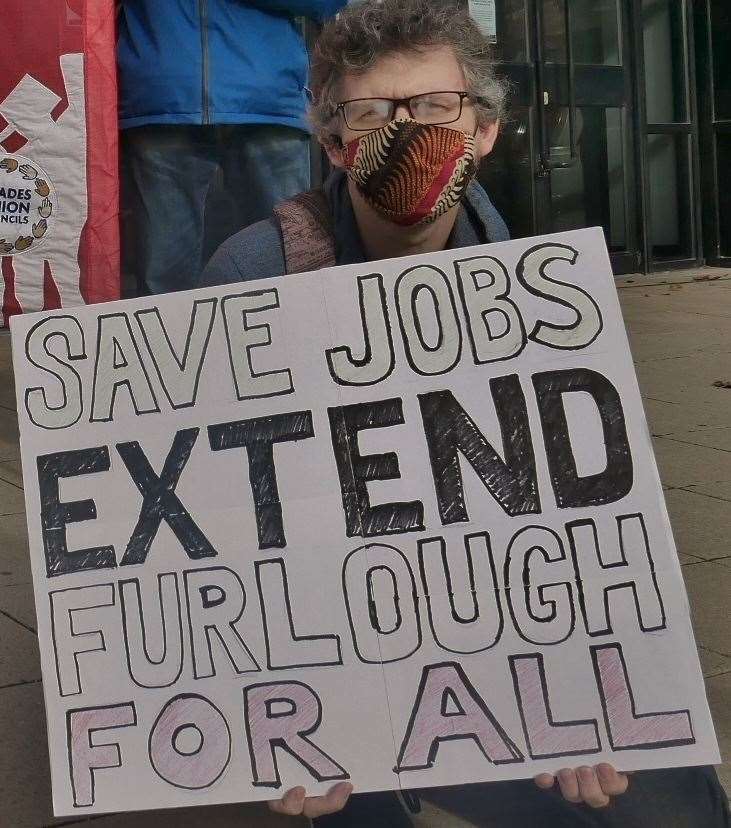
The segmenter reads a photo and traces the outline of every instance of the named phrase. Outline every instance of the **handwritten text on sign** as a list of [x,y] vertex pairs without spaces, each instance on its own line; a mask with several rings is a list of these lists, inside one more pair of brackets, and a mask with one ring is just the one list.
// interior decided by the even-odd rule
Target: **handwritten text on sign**
[[269,798],[298,783],[314,794],[347,777],[359,791],[524,777],[572,764],[607,760],[624,769],[713,762],[717,756],[681,580],[602,235],[592,230],[160,297],[16,319],[13,340],[30,537],[57,815]]

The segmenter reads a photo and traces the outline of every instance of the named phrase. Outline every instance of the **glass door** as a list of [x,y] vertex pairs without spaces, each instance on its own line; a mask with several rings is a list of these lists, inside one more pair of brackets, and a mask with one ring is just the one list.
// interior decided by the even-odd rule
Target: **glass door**
[[635,187],[631,66],[625,0],[496,0],[496,47],[501,70],[513,83],[512,111],[497,147],[485,166],[482,179],[515,236],[546,233],[591,226],[603,226],[615,273],[636,272],[641,266]]
[[672,266],[691,266],[698,262],[700,255],[698,216],[698,135],[693,76],[690,59],[693,40],[689,0],[637,0],[636,5],[636,30],[641,32],[641,68],[638,76],[642,111],[643,139],[641,147],[644,171],[646,246],[646,254],[651,269],[662,270]]

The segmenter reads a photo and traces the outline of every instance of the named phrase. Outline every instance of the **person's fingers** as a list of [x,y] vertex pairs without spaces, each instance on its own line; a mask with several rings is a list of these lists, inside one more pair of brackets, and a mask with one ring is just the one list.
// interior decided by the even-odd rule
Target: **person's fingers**
[[348,782],[340,782],[329,790],[327,794],[323,796],[309,797],[305,800],[302,813],[307,817],[312,819],[337,812],[344,808],[353,789],[353,785]]
[[560,789],[565,800],[575,803],[581,802],[579,790],[579,784],[576,773],[573,769],[566,768],[559,770],[558,778]]
[[544,789],[548,789],[552,788],[556,780],[554,775],[549,773],[542,773],[534,776],[534,783],[540,788]]
[[629,782],[627,775],[619,772],[610,763],[600,763],[595,768],[601,787],[605,794],[612,796],[617,796],[626,792]]
[[579,794],[582,801],[593,808],[602,808],[609,804],[610,800],[609,796],[603,791],[594,768],[586,766],[582,766],[577,769],[576,776],[578,778]]
[[279,800],[273,800],[268,803],[271,810],[277,813],[294,816],[299,815],[303,812],[306,796],[305,788],[300,785],[287,791],[283,797]]

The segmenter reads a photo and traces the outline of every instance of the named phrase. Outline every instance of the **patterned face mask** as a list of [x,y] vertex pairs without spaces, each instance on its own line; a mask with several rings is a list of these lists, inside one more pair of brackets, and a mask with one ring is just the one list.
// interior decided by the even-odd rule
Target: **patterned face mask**
[[432,222],[460,201],[476,172],[474,135],[436,125],[424,125],[412,120],[398,119],[379,129],[352,140],[345,145],[345,166],[348,176],[356,185],[368,204],[385,217],[401,226]]

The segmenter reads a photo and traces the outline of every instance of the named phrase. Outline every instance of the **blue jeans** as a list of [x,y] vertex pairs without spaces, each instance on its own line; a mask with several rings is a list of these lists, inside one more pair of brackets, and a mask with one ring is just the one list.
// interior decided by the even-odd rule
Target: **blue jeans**
[[[642,771],[631,774],[628,792],[614,799],[606,809],[595,809],[565,801],[558,790],[542,791],[529,780],[437,788],[420,792],[423,798],[477,826],[488,828],[731,828],[728,801],[713,768],[701,767]],[[352,796],[343,812],[314,820],[316,828],[408,828],[411,821],[393,793],[385,792]],[[407,797],[413,810],[419,809],[419,795]]]
[[211,255],[224,240],[245,226],[270,216],[274,205],[310,187],[309,135],[290,127],[261,125],[191,126],[186,125],[153,125],[122,131],[122,260],[127,294],[133,292],[132,282],[140,293],[159,293],[195,288],[201,272]]

